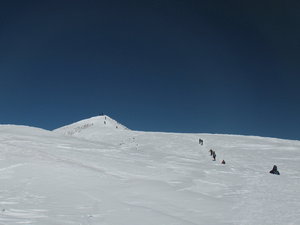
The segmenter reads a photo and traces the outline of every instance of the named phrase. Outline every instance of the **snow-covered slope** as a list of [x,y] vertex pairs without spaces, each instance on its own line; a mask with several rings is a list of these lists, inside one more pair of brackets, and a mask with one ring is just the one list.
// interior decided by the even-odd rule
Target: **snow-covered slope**
[[[132,131],[108,118],[106,126],[102,117],[96,117],[55,130],[51,132],[36,128],[16,126],[0,126],[0,224],[10,225],[15,224],[60,225],[64,224],[105,225],[192,225],[221,225],[225,224],[244,225],[259,225],[300,224],[300,142],[268,138],[227,135],[197,134],[183,134],[140,132]],[[268,174],[274,164],[278,166],[281,176]],[[208,151],[212,147],[216,152],[218,161],[213,161]],[[199,137],[205,141],[202,147],[198,142]],[[225,165],[219,164],[222,159],[226,161]]]

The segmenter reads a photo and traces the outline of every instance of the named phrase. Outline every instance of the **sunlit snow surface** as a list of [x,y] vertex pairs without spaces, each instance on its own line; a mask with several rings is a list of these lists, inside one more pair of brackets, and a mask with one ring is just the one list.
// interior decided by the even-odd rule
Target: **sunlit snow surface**
[[[74,224],[85,225],[189,225],[195,224],[212,225],[230,224],[237,225],[283,225],[300,224],[300,142],[268,138],[226,135],[157,133],[131,131],[108,117],[101,116],[92,118],[52,131],[22,126],[0,125],[0,224],[9,225],[13,224],[62,225]],[[273,175],[269,173],[275,163],[282,175]],[[211,148],[216,151],[218,161],[213,161],[208,152]],[[203,146],[198,144],[199,137],[205,141]],[[220,163],[224,158],[226,165]]]

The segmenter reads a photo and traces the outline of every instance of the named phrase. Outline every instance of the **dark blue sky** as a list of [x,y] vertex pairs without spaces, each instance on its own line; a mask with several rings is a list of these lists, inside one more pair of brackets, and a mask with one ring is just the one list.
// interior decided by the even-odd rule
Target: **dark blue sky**
[[0,74],[1,78],[0,101],[0,123],[22,124],[49,129],[53,129],[103,112],[132,129],[152,131],[199,132],[241,134],[276,137],[300,140],[300,8],[299,1],[265,0],[255,1],[225,1],[221,0],[199,1],[156,0],[152,1],[100,1],[52,0],[50,1],[7,1],[0,4]]

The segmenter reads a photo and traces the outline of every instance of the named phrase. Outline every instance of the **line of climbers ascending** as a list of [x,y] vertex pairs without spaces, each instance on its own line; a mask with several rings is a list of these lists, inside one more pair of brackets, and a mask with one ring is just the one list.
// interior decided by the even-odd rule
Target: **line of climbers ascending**
[[[215,150],[214,152],[211,148],[209,151],[211,156],[213,157],[213,161],[216,161],[216,155]],[[199,138],[199,144],[202,145],[203,145],[204,141],[203,140]],[[225,160],[222,160],[221,164],[225,164]]]
[[[280,175],[279,170],[278,172],[277,167],[278,166],[274,165],[272,170],[269,172],[272,174]],[[211,148],[209,151],[211,156],[213,157],[213,161],[216,161],[216,155],[215,150],[214,152]],[[199,138],[199,144],[202,145],[203,145],[204,141],[203,140]],[[222,160],[221,164],[225,164],[225,160]]]

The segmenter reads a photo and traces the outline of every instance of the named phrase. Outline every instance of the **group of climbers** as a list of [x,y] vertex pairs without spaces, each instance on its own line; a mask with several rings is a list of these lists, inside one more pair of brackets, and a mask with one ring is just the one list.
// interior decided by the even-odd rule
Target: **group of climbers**
[[[211,148],[209,151],[211,156],[213,157],[213,161],[216,161],[216,155],[215,150],[214,152]],[[223,161],[224,161],[224,160],[223,159]]]
[[[211,156],[213,157],[213,161],[216,161],[216,154],[214,150],[210,149],[209,151]],[[202,139],[199,138],[199,144],[202,145],[204,144],[202,143],[204,143]],[[222,160],[221,164],[225,164],[225,160]]]
[[[278,170],[276,165],[274,165],[272,170],[270,172],[271,174],[280,175],[279,171]],[[214,150],[210,149],[209,151],[211,156],[213,157],[213,161],[216,161],[216,154]],[[203,140],[201,139],[199,139],[199,144],[202,145],[203,145]],[[222,160],[221,164],[225,164],[226,163],[225,160]]]

